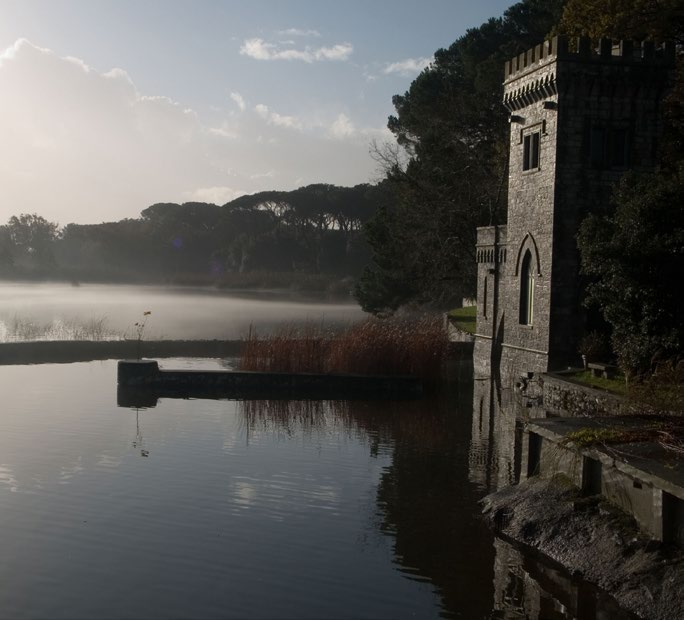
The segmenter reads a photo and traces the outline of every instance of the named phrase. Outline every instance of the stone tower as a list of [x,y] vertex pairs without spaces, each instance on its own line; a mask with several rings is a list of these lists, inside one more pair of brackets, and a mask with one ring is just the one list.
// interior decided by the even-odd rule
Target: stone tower
[[515,377],[526,371],[538,372],[563,368],[579,361],[578,344],[584,328],[576,237],[579,225],[586,214],[608,201],[614,184],[627,169],[648,170],[656,165],[657,143],[662,131],[662,104],[676,56],[673,44],[657,47],[651,43],[599,41],[595,47],[588,38],[580,38],[571,46],[566,38],[556,37],[505,63],[504,104],[510,114],[510,142],[507,225],[478,229],[477,253],[478,269],[478,308],[475,359],[476,372],[486,373],[499,368],[503,377]]

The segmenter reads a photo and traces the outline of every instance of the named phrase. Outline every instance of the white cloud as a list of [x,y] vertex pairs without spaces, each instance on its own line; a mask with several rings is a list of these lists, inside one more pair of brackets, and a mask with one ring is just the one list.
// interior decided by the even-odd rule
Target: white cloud
[[196,202],[205,202],[222,205],[235,199],[245,194],[246,192],[234,189],[230,187],[222,187],[214,187],[198,188],[191,192],[186,193],[187,201]]
[[269,122],[277,126],[296,129],[302,129],[302,123],[296,118],[292,116],[287,116],[281,115],[277,113],[271,113],[269,118]]
[[282,49],[279,45],[267,42],[260,38],[246,39],[240,48],[240,54],[259,60],[299,60],[308,63],[319,61],[346,61],[353,52],[353,46],[348,43],[337,44],[331,47],[312,48],[307,46],[303,49]]
[[271,170],[266,172],[261,173],[257,173],[251,174],[249,178],[253,180],[272,178],[274,177],[274,172],[275,171]]
[[195,111],[165,96],[141,93],[123,68],[101,73],[81,61],[69,60],[22,40],[6,50],[0,50],[0,130],[3,147],[0,151],[0,224],[14,214],[35,212],[63,225],[71,222],[94,223],[138,216],[141,210],[154,203],[198,200],[222,204],[240,195],[270,189],[289,190],[303,184],[319,182],[351,185],[371,179],[375,165],[368,154],[368,143],[375,130],[356,127],[350,114],[285,114],[264,103],[249,107],[236,90],[230,97],[239,109],[241,100],[245,103],[245,114],[211,112],[212,124],[205,124]]
[[266,104],[256,104],[255,109],[258,116],[264,120],[266,120],[269,125],[274,125],[274,126],[300,130],[303,129],[303,125],[301,121],[295,117],[282,115],[276,112],[271,112]]
[[430,57],[431,58],[411,58],[389,64],[384,68],[383,73],[386,74],[398,74],[407,77],[419,73],[433,62],[434,58]]
[[43,48],[38,48],[37,46],[33,46],[28,40],[24,38],[19,38],[15,43],[4,50],[0,54],[0,65],[2,65],[2,62],[6,60],[11,60],[15,57],[17,53],[23,46],[28,45],[45,52],[49,52],[50,50]]
[[236,104],[240,110],[241,111],[245,111],[246,107],[246,103],[242,95],[236,92],[231,92],[230,97]]
[[225,123],[219,127],[213,127],[208,130],[212,135],[219,136],[223,138],[230,139],[236,139],[238,136],[237,132]]
[[333,60],[340,61],[345,60],[353,53],[353,46],[347,42],[342,44],[338,44],[332,47],[328,48],[323,47],[318,49],[314,52],[316,60]]
[[295,28],[292,28],[280,31],[279,30],[279,34],[286,36],[313,37],[319,38],[322,36],[318,31],[309,29],[310,30],[299,29]]
[[245,55],[260,60],[270,60],[272,57],[274,45],[268,44],[261,39],[257,38],[253,38],[244,41],[243,45],[240,48],[240,54]]
[[330,127],[330,134],[337,139],[343,139],[353,135],[356,131],[354,125],[346,115],[341,112]]

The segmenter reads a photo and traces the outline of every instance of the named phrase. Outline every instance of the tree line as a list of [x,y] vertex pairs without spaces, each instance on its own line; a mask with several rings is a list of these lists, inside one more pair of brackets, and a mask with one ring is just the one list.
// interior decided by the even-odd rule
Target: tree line
[[355,277],[369,258],[369,250],[361,229],[384,195],[381,187],[364,184],[351,187],[317,184],[290,191],[268,191],[238,198],[222,206],[201,202],[155,204],[143,210],[139,218],[91,225],[71,224],[61,227],[37,214],[23,214],[11,217],[5,226],[0,227],[0,272],[5,277],[65,278],[73,280],[170,282],[194,284],[218,283],[234,274],[271,272],[325,275],[335,278]]

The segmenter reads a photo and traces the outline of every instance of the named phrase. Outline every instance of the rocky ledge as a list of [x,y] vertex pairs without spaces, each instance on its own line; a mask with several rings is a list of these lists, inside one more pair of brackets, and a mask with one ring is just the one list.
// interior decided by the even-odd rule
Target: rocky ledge
[[535,477],[487,496],[482,502],[485,517],[497,532],[522,544],[535,549],[563,565],[570,573],[596,585],[613,597],[620,606],[642,618],[657,620],[670,620],[684,617],[684,553],[679,547],[650,540],[640,533],[634,520],[598,496],[584,497],[562,474],[546,480]]

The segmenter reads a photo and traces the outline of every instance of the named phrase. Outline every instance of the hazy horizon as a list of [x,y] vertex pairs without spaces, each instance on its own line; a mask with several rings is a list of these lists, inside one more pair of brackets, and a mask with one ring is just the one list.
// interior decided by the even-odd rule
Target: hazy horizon
[[58,223],[95,223],[138,217],[141,210],[156,202],[206,201],[222,204],[241,195],[270,189],[289,190],[316,182],[350,185],[378,180],[377,165],[369,155],[369,143],[393,138],[386,128],[387,117],[394,112],[391,96],[403,93],[439,47],[447,47],[467,29],[502,14],[511,0],[487,0],[478,4],[433,0],[420,4],[408,2],[259,2],[112,1],[58,0],[50,2],[0,0],[0,129],[4,146],[0,155],[0,182],[4,199],[0,205],[0,224],[16,213],[36,213]]

